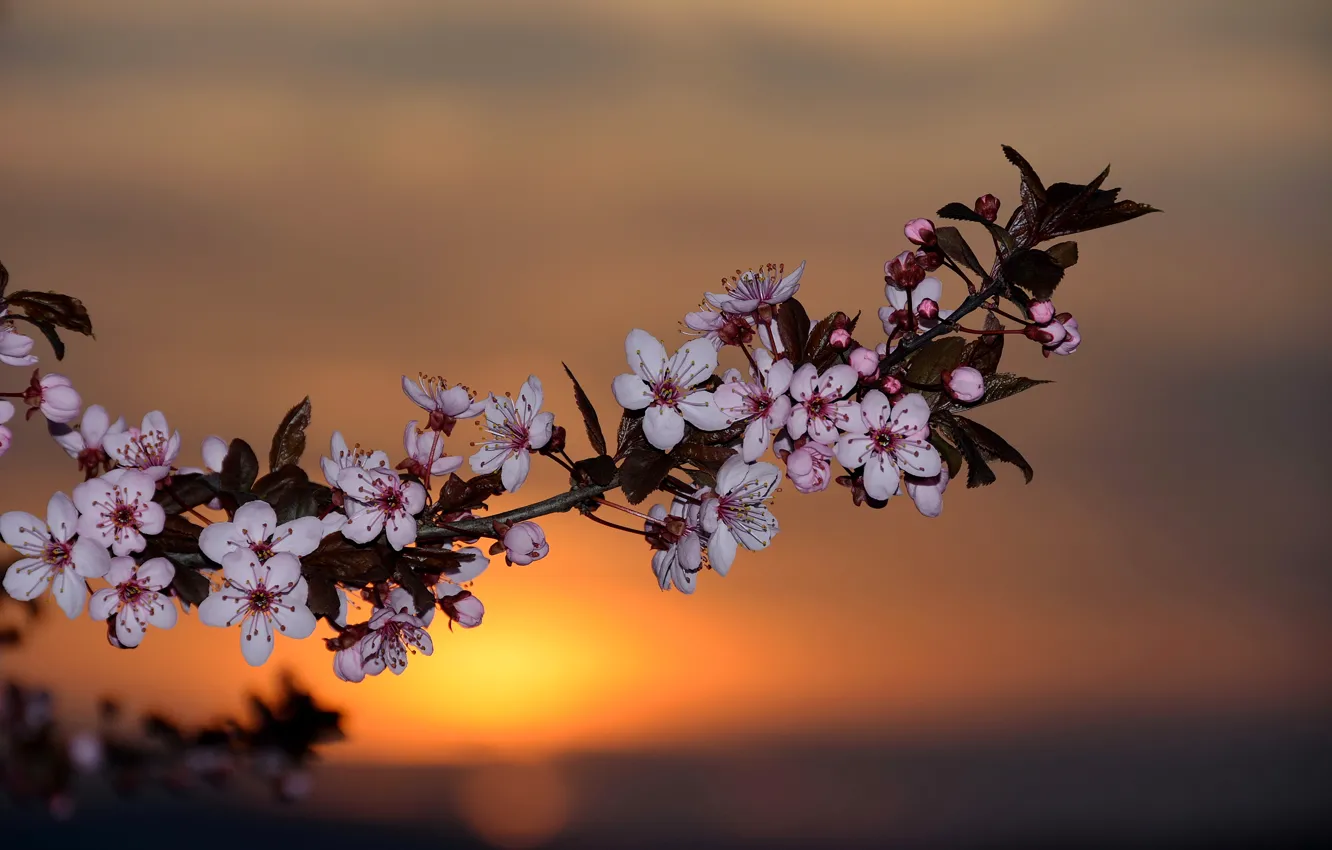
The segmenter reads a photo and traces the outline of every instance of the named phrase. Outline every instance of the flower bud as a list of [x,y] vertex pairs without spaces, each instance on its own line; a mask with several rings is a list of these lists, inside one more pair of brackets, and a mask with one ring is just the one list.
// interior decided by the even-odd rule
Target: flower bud
[[37,409],[50,421],[64,424],[72,421],[78,417],[82,404],[81,398],[67,377],[53,373],[39,377],[39,372],[34,372],[31,386],[24,392],[24,399],[32,408]]
[[1024,336],[1045,346],[1056,344],[1062,341],[1064,334],[1062,326],[1057,322],[1052,322],[1044,326],[1032,325],[1027,326],[1024,331]]
[[905,251],[885,264],[885,275],[903,289],[911,289],[921,282],[925,276],[925,271],[920,265],[913,251]]
[[1055,309],[1053,303],[1047,299],[1042,301],[1033,301],[1028,306],[1028,314],[1032,321],[1039,325],[1046,325],[1054,319],[1055,313]]
[[932,299],[927,298],[922,300],[917,307],[917,313],[921,318],[929,320],[937,318],[939,313],[939,304]]
[[737,346],[746,345],[753,339],[753,330],[751,326],[743,317],[735,316],[728,316],[720,325],[717,330],[719,340],[725,345],[732,345]]
[[1080,345],[1081,339],[1077,321],[1069,315],[1068,318],[1050,323],[1050,328],[1060,327],[1065,335],[1057,344],[1047,345],[1044,353],[1047,357],[1051,354],[1065,356],[1074,353]]
[[859,346],[848,355],[849,365],[863,378],[871,377],[877,373],[880,360],[879,356],[874,350]]
[[954,399],[969,403],[979,400],[984,394],[984,377],[978,370],[972,367],[964,366],[942,372],[941,378],[948,392]]
[[943,253],[936,248],[931,249],[922,249],[915,252],[916,259],[921,268],[927,272],[931,272],[943,265]]
[[831,469],[829,460],[832,456],[832,448],[813,441],[809,441],[788,455],[786,459],[786,475],[799,492],[806,493],[818,492],[826,489],[829,483]]
[[898,378],[891,376],[886,376],[880,384],[882,391],[891,396],[895,395],[901,392],[903,386],[901,382]]
[[557,425],[553,427],[550,439],[547,443],[540,451],[544,454],[557,454],[563,451],[566,445],[567,437],[567,432],[563,426]]
[[453,596],[446,597],[439,600],[440,607],[449,618],[463,628],[473,628],[481,624],[484,616],[484,606],[482,602],[468,591],[463,591]]
[[936,239],[934,223],[928,219],[918,218],[906,223],[904,230],[906,238],[911,242],[917,245],[930,245],[935,243]]
[[844,350],[849,347],[852,340],[851,334],[845,328],[839,328],[832,331],[829,337],[829,343],[832,348],[839,350]]
[[550,550],[544,532],[538,524],[530,521],[516,523],[504,533],[502,541],[507,563],[525,566],[546,556]]
[[985,194],[976,199],[974,211],[992,223],[996,220],[1000,206],[1000,200],[992,194]]

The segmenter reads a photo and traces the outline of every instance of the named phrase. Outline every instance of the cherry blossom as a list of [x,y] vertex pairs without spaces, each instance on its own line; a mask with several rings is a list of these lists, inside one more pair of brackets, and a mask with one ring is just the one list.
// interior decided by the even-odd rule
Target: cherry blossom
[[669,511],[662,504],[653,505],[649,511],[650,520],[646,525],[649,539],[657,549],[652,556],[652,568],[661,590],[666,591],[673,586],[683,594],[692,594],[696,588],[697,574],[703,567],[704,547],[701,535],[701,510],[699,505],[678,498],[673,501]]
[[748,463],[737,453],[727,460],[718,472],[715,492],[704,497],[701,509],[701,530],[709,535],[707,547],[710,565],[721,577],[726,575],[740,546],[750,551],[766,548],[779,530],[778,523],[766,503],[773,495],[781,478],[781,471],[769,462]]
[[748,421],[743,438],[741,450],[745,462],[753,462],[766,452],[771,442],[772,432],[786,425],[791,409],[791,402],[786,393],[790,385],[794,369],[790,361],[786,359],[774,361],[772,354],[760,348],[753,355],[756,370],[751,370],[752,381],[742,383],[735,372],[735,379],[724,382],[714,394],[715,402],[731,422]]
[[877,374],[881,357],[879,353],[873,349],[862,347],[858,347],[851,351],[848,357],[849,365],[863,378],[871,377]]
[[685,333],[706,339],[719,349],[727,345],[739,345],[746,344],[752,339],[754,331],[752,316],[736,315],[713,310],[705,301],[703,310],[687,313],[683,321],[686,328]]
[[307,606],[308,586],[301,574],[300,563],[294,555],[281,551],[262,561],[250,548],[234,550],[223,559],[224,585],[216,589],[198,606],[199,620],[209,626],[224,627],[240,625],[241,649],[246,662],[252,666],[260,666],[268,660],[273,648],[274,625],[278,632],[297,639],[309,637],[315,629],[316,619]]
[[918,394],[908,395],[893,406],[879,390],[870,390],[860,404],[860,416],[843,426],[847,432],[836,442],[835,451],[839,462],[850,471],[864,467],[864,484],[867,495],[881,502],[900,492],[899,468],[909,474],[928,478],[939,473],[940,457],[936,449],[928,442],[930,409],[924,398]]
[[[474,628],[482,623],[485,609],[480,599],[468,590],[471,584],[489,566],[489,559],[481,549],[474,547],[467,547],[457,551],[462,556],[457,566],[447,568],[434,588],[440,607],[451,620],[464,628]],[[531,523],[523,523],[519,525],[535,525]],[[544,546],[544,534],[541,540]]]
[[904,234],[909,241],[917,245],[930,245],[936,243],[935,225],[930,219],[918,218],[907,222],[904,228]]
[[132,427],[116,433],[107,433],[103,440],[103,447],[114,462],[122,468],[140,470],[156,481],[161,481],[171,474],[172,466],[179,454],[181,442],[179,432],[170,430],[164,415],[159,411],[152,411],[144,416],[140,428]]
[[942,294],[942,282],[936,277],[925,277],[920,283],[909,290],[890,282],[885,287],[885,294],[891,306],[880,308],[878,313],[885,332],[890,334],[894,331],[907,326],[907,306],[909,300],[915,314],[915,329],[927,330],[937,325],[939,321],[950,317],[954,311],[940,309]]
[[977,198],[974,205],[974,211],[992,223],[996,220],[1001,204],[1000,199],[991,194],[986,194]]
[[11,320],[6,318],[8,309],[0,309],[0,363],[7,365],[20,367],[35,365],[38,361],[38,357],[30,353],[34,345],[33,338],[15,331]]
[[759,269],[742,272],[725,283],[726,292],[722,293],[706,293],[706,300],[714,307],[727,313],[744,315],[756,313],[763,307],[770,307],[790,299],[798,290],[805,266],[804,262],[788,275],[784,275],[784,266],[767,265]]
[[320,462],[322,471],[329,486],[335,490],[340,489],[340,479],[343,472],[350,468],[371,469],[387,469],[391,466],[388,456],[384,451],[366,451],[361,449],[359,445],[349,448],[341,432],[334,431],[331,438],[331,457],[321,457]]
[[114,463],[102,445],[107,436],[123,433],[127,428],[122,416],[113,423],[104,407],[95,404],[86,407],[79,427],[75,429],[63,423],[48,422],[48,430],[57,444],[61,446],[70,457],[78,460],[79,470],[93,476],[110,468]]
[[80,535],[110,548],[115,555],[122,556],[142,551],[146,546],[144,535],[160,534],[165,524],[165,514],[161,505],[153,501],[156,485],[152,478],[140,471],[117,469],[101,477],[86,481],[73,488],[73,501],[79,512],[78,529]]
[[299,558],[308,555],[317,548],[324,534],[320,519],[313,516],[300,517],[286,523],[279,523],[274,508],[262,500],[254,500],[240,506],[231,521],[215,522],[202,530],[199,537],[199,546],[206,557],[219,564],[233,551],[247,549],[254,552],[262,563],[281,551]]
[[502,484],[510,492],[516,492],[526,480],[530,467],[529,452],[540,449],[548,443],[553,431],[554,413],[540,412],[543,402],[542,384],[536,376],[531,375],[520,390],[516,404],[509,398],[490,395],[486,404],[483,429],[489,436],[479,443],[479,449],[470,459],[471,468],[476,473],[487,474],[500,468]]
[[351,646],[336,651],[333,664],[335,676],[342,681],[357,683],[363,681],[366,676],[363,657],[364,651],[364,637]]
[[422,485],[413,481],[404,481],[391,471],[380,469],[369,470],[353,467],[343,470],[338,484],[346,495],[345,505],[348,520],[341,530],[345,537],[359,543],[368,543],[385,530],[391,546],[397,551],[416,540],[417,531],[415,516],[425,508],[427,493]]
[[941,464],[939,472],[934,476],[924,478],[909,474],[905,476],[906,491],[922,515],[932,518],[939,516],[942,510],[942,496],[949,482],[949,470],[947,464]]
[[166,630],[177,624],[177,609],[169,595],[164,592],[174,578],[175,568],[166,558],[151,558],[138,566],[132,557],[117,557],[111,559],[106,579],[113,587],[101,589],[94,593],[89,605],[89,615],[96,620],[106,620],[114,615],[115,637],[122,647],[135,648],[143,641],[148,624]]
[[635,373],[618,375],[613,381],[612,390],[619,404],[629,410],[644,410],[643,429],[648,442],[662,451],[669,451],[683,439],[686,421],[704,431],[724,429],[730,422],[711,392],[692,389],[710,378],[717,365],[717,350],[705,340],[697,339],[687,343],[668,359],[663,344],[645,331],[636,329],[628,334],[625,345],[628,363]]
[[82,400],[69,378],[52,372],[42,376],[38,372],[34,372],[30,386],[23,394],[24,401],[32,408],[28,413],[29,418],[33,412],[40,411],[47,421],[64,424],[77,418],[82,407]]
[[515,524],[503,535],[502,542],[506,555],[506,561],[511,565],[528,565],[546,556],[549,552],[549,547],[543,530],[537,523],[528,521]]
[[5,423],[11,420],[15,413],[15,409],[12,403],[6,400],[0,399],[0,456],[3,456],[8,450],[12,442],[12,432]]
[[461,467],[464,459],[459,456],[448,456],[445,452],[441,432],[433,430],[420,430],[417,419],[408,423],[404,431],[404,448],[408,456],[395,467],[404,470],[423,479],[447,475]]
[[1070,314],[1060,314],[1046,328],[1051,329],[1057,327],[1062,329],[1062,337],[1058,342],[1045,344],[1043,353],[1047,358],[1052,354],[1064,356],[1074,353],[1080,345],[1081,339],[1077,321]]
[[457,420],[475,417],[482,413],[486,406],[485,401],[477,401],[469,389],[461,385],[450,386],[444,379],[420,374],[414,383],[406,376],[402,376],[402,388],[407,397],[430,414],[427,426],[428,430],[440,431],[450,435]]
[[980,371],[972,367],[961,366],[951,370],[945,370],[941,376],[941,380],[949,395],[956,400],[969,403],[977,401],[983,397],[985,389],[984,377]]
[[790,391],[795,403],[787,422],[787,431],[796,440],[808,433],[813,440],[831,444],[848,421],[858,417],[856,401],[842,400],[856,385],[858,376],[852,367],[842,364],[833,365],[820,375],[813,363],[806,363],[796,370],[791,380]]
[[433,652],[433,642],[426,629],[433,620],[435,609],[430,607],[421,616],[417,616],[411,595],[403,588],[395,588],[389,595],[385,606],[375,611],[369,622],[370,631],[360,643],[362,655],[362,668],[365,675],[377,675],[387,669],[399,676],[407,665],[409,648],[429,657]]
[[831,479],[831,468],[830,461],[834,454],[833,447],[808,439],[800,446],[787,454],[785,458],[786,475],[799,492],[806,494],[825,490]]
[[106,575],[112,561],[103,545],[79,533],[80,517],[74,501],[63,493],[56,493],[48,501],[46,522],[27,512],[13,511],[0,515],[0,537],[23,557],[12,564],[4,575],[3,586],[10,596],[23,601],[35,599],[50,588],[59,606],[70,619],[77,618],[83,611],[88,592],[85,579]]

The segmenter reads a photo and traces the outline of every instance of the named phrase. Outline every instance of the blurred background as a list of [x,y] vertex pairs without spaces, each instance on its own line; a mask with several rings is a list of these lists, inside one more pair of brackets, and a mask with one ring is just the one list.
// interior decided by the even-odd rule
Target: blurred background
[[[65,824],[22,809],[0,809],[0,825],[21,845],[107,841],[105,815],[151,817],[168,828],[135,844],[170,847],[184,829],[198,845],[396,838],[516,846],[833,846],[1216,842],[1327,833],[1332,795],[1332,584],[1322,524],[1329,505],[1328,198],[1332,196],[1332,11],[1325,2],[796,2],[792,0],[441,3],[436,0],[12,1],[0,5],[0,253],[18,288],[57,289],[84,299],[98,339],[73,339],[64,365],[85,397],[133,420],[160,408],[185,438],[184,464],[212,432],[265,445],[282,413],[308,393],[315,407],[308,470],[334,430],[400,458],[402,424],[419,413],[400,393],[399,376],[424,371],[484,389],[513,390],[534,371],[579,451],[584,447],[560,361],[566,361],[610,419],[625,330],[640,326],[666,339],[719,277],[762,262],[809,263],[799,295],[811,313],[874,311],[883,303],[882,263],[904,248],[902,222],[990,191],[1011,211],[1018,181],[998,146],[1015,145],[1049,181],[1085,182],[1112,161],[1110,184],[1167,212],[1078,238],[1081,253],[1056,302],[1077,315],[1086,341],[1075,357],[1043,361],[1030,346],[1010,346],[1009,368],[1055,382],[980,413],[1036,466],[1030,486],[1009,466],[987,490],[949,489],[942,518],[925,521],[904,498],[883,511],[851,510],[846,491],[778,496],[782,534],[768,553],[742,554],[728,578],[704,575],[694,598],[657,591],[642,542],[565,516],[548,522],[552,556],[528,568],[493,566],[474,589],[488,606],[485,626],[467,633],[435,628],[436,655],[355,687],[336,681],[321,641],[282,641],[266,669],[245,666],[233,631],[209,630],[190,618],[131,653],[110,648],[99,623],[43,617],[25,647],[0,658],[0,674],[52,688],[71,727],[90,721],[99,695],[200,723],[241,708],[247,692],[269,693],[281,668],[346,715],[347,741],[329,749],[307,801],[279,810],[260,798],[93,800]],[[37,427],[21,427],[0,471],[0,510],[35,509],[79,480],[71,462]],[[538,467],[523,496],[556,491],[560,472]],[[448,449],[467,454],[465,426]]]

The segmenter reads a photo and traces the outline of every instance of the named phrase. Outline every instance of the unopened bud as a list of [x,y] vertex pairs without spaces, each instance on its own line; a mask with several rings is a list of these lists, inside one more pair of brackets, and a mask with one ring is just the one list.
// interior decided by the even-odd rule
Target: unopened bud
[[932,299],[925,298],[921,301],[917,308],[918,315],[925,319],[934,319],[938,317],[939,311],[939,304]]
[[1033,301],[1028,306],[1028,314],[1034,323],[1040,325],[1044,325],[1050,322],[1054,318],[1055,310],[1053,303],[1047,299],[1042,301]]
[[860,377],[871,377],[877,373],[880,360],[879,356],[874,350],[863,347],[859,347],[850,352],[848,359],[850,364]]
[[927,272],[931,272],[939,268],[943,263],[943,254],[936,248],[931,249],[922,249],[915,252],[915,256],[918,264]]
[[565,449],[567,438],[567,433],[564,427],[558,425],[553,428],[551,436],[547,444],[543,447],[542,452],[548,454],[556,454],[561,452]]
[[845,328],[839,328],[832,331],[829,337],[829,343],[834,349],[841,350],[848,348],[852,340],[851,334]]
[[972,367],[963,366],[942,372],[941,379],[948,392],[954,399],[964,402],[973,402],[979,400],[984,394],[984,377],[978,370]]
[[925,276],[925,271],[920,265],[914,252],[906,250],[885,265],[885,274],[898,286],[905,289],[911,289],[921,282]]
[[1000,200],[992,194],[985,194],[976,199],[974,208],[975,212],[982,216],[988,221],[993,222],[996,220],[1000,206]]
[[917,245],[930,245],[935,243],[936,239],[934,223],[928,219],[918,218],[906,223],[904,230],[906,238],[911,242]]
[[882,390],[890,396],[898,394],[902,388],[902,382],[897,378],[892,376],[888,376],[883,379],[881,386]]

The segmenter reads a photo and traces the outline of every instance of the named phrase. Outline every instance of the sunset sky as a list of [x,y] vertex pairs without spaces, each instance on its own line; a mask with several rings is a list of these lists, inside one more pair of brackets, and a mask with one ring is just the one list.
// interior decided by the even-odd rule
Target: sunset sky
[[[1327,281],[1332,131],[1329,11],[1319,2],[763,2],[759,0],[446,4],[424,0],[11,1],[0,6],[0,254],[17,288],[58,289],[84,299],[98,338],[72,340],[63,365],[86,398],[132,420],[160,408],[185,439],[187,464],[209,433],[265,445],[282,413],[308,393],[315,409],[305,467],[313,472],[333,430],[400,458],[402,424],[419,413],[399,391],[399,376],[423,371],[502,393],[535,372],[577,452],[586,450],[560,362],[568,362],[609,420],[625,331],[638,326],[669,340],[705,291],[739,266],[808,261],[799,296],[812,314],[865,311],[874,341],[884,261],[903,249],[902,222],[991,191],[1011,210],[1017,182],[999,144],[1018,147],[1048,180],[1086,181],[1112,162],[1111,185],[1166,212],[1079,238],[1081,256],[1055,300],[1078,317],[1086,341],[1075,357],[1049,360],[1010,345],[1011,368],[1057,382],[986,409],[976,417],[1010,439],[1037,469],[1030,486],[1010,467],[986,490],[949,489],[942,519],[924,520],[904,497],[882,512],[852,509],[844,489],[806,497],[786,486],[775,505],[783,530],[770,552],[741,554],[729,576],[703,575],[694,598],[657,591],[643,542],[568,516],[547,523],[552,556],[525,569],[496,562],[474,588],[488,608],[484,626],[466,633],[434,627],[435,656],[356,687],[336,681],[321,641],[280,641],[267,668],[246,667],[234,633],[187,621],[128,653],[107,646],[101,624],[49,614],[26,649],[3,658],[0,673],[54,686],[76,719],[104,692],[197,721],[231,710],[285,668],[349,715],[349,740],[328,752],[333,761],[434,764],[541,758],[588,751],[705,750],[719,742],[949,740],[1115,718],[1307,714],[1332,707],[1332,580],[1319,528],[1329,503]],[[0,509],[40,510],[52,490],[77,483],[74,466],[37,428],[18,425],[14,451],[0,461]],[[538,465],[522,496],[557,492],[560,471]],[[473,429],[461,427],[448,448],[462,455]]]

